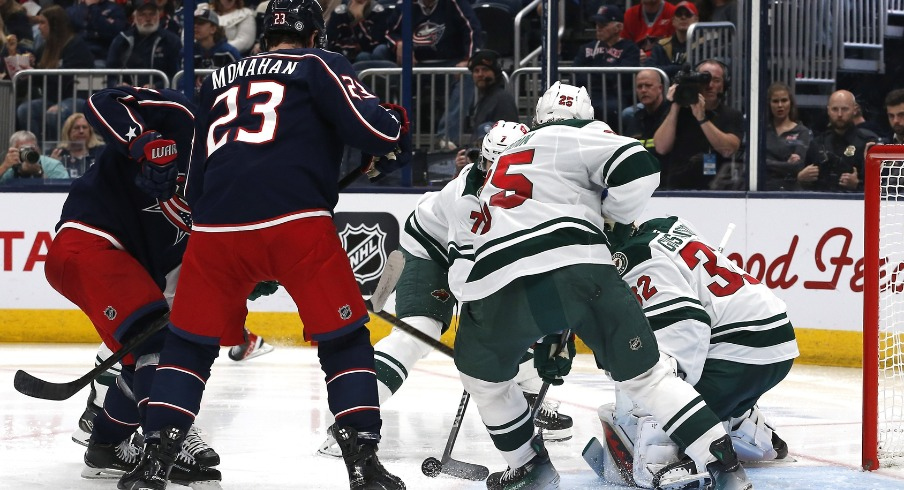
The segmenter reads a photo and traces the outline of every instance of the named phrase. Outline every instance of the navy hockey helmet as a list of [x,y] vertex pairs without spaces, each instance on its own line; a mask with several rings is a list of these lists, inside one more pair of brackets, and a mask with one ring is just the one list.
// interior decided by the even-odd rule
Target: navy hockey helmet
[[324,24],[322,6],[315,0],[271,0],[267,6],[263,20],[263,31],[264,35],[275,32],[294,33],[305,35],[315,30],[319,31],[319,40],[315,41],[315,47],[324,47],[326,43],[326,32]]

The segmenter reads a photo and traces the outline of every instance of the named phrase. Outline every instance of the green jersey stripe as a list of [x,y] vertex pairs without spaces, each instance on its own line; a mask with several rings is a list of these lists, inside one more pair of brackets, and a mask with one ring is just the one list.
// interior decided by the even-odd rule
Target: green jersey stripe
[[[744,328],[769,326],[771,324],[775,324],[772,328],[789,322],[789,320],[786,313],[783,312],[768,318],[741,322],[730,323],[718,326],[713,329],[713,336],[721,335],[732,330]],[[762,327],[755,330],[765,330]]]
[[449,261],[445,247],[428,234],[418,222],[416,217],[413,212],[405,223],[405,231],[417,241],[427,252],[431,259],[441,264],[448,265]]
[[696,307],[687,306],[662,312],[654,315],[647,314],[648,321],[654,331],[662,329],[685,320],[697,320],[709,326],[712,322],[706,311]]
[[794,330],[788,322],[781,326],[764,331],[746,330],[739,330],[727,333],[713,339],[713,343],[729,343],[749,347],[770,347],[795,340]]

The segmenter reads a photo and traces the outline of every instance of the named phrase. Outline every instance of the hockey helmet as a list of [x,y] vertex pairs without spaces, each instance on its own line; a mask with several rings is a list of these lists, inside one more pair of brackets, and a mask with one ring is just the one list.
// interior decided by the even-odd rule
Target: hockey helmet
[[495,163],[501,153],[512,143],[516,141],[529,132],[529,128],[524,124],[499,120],[490,130],[483,139],[481,153],[481,158],[478,163],[479,169],[486,171],[489,167]]
[[326,43],[326,32],[324,24],[322,6],[315,0],[271,0],[267,6],[263,20],[263,30],[265,36],[272,32],[282,32],[304,34],[309,33],[315,30],[319,31],[318,41],[314,42],[316,47],[324,47]]
[[571,119],[594,119],[594,111],[590,98],[585,88],[561,83],[557,81],[539,99],[536,107],[535,124],[541,124],[552,121]]

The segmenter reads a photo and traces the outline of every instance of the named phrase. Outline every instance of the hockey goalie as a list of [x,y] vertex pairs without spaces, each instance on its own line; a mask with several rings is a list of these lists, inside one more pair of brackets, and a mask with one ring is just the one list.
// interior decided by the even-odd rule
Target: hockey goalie
[[[788,456],[787,446],[756,406],[759,397],[784,379],[799,353],[786,305],[762,284],[705,241],[690,224],[677,217],[652,219],[637,226],[616,224],[607,226],[607,235],[613,246],[613,260],[618,271],[640,302],[656,336],[661,355],[669,361],[678,376],[691,384],[722,421],[741,462],[785,460]],[[670,428],[675,421],[657,421],[623,394],[616,382],[616,403],[599,406],[598,413],[606,436],[603,445],[592,439],[583,455],[599,474],[613,483],[643,488],[680,489],[706,487],[708,475],[680,452],[669,436],[675,437]]]

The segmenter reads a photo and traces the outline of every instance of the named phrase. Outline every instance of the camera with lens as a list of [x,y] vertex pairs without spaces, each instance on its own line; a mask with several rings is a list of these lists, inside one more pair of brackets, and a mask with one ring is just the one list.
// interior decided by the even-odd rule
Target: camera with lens
[[688,107],[698,102],[698,96],[712,80],[712,75],[708,72],[698,72],[682,70],[676,74],[674,80],[676,87],[673,97],[674,102],[681,107]]
[[40,159],[40,155],[34,147],[28,146],[19,148],[19,159],[21,163],[26,163],[34,164],[38,163]]
[[481,155],[481,148],[468,148],[466,151],[466,156],[467,160],[471,163],[476,163]]

